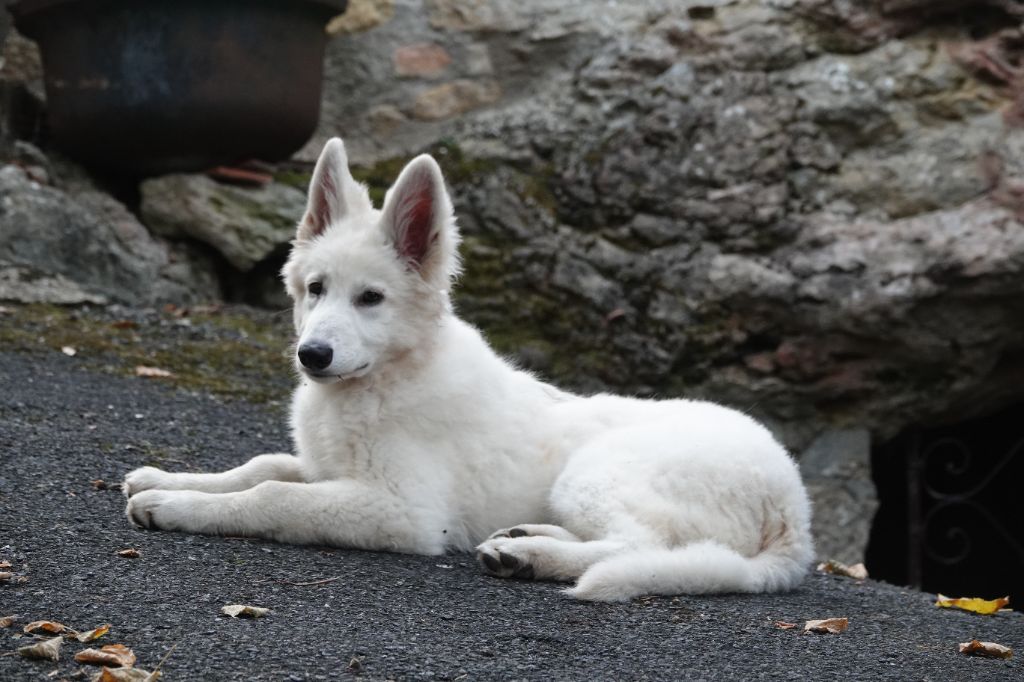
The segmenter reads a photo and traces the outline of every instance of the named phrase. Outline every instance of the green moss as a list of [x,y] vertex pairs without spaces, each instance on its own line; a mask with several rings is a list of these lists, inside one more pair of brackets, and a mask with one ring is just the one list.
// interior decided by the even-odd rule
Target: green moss
[[449,182],[453,184],[460,184],[474,182],[487,175],[494,172],[498,165],[494,160],[468,157],[459,146],[450,139],[443,139],[431,148],[428,152],[437,160]]
[[189,319],[192,325],[182,325],[170,314],[156,315],[139,322],[114,319],[101,310],[80,309],[41,305],[15,306],[0,327],[0,345],[9,351],[31,353],[60,353],[63,347],[75,348],[75,361],[92,370],[133,377],[138,365],[157,367],[174,373],[170,378],[138,380],[165,382],[178,387],[256,402],[266,402],[285,399],[290,386],[290,366],[284,354],[292,334],[285,320],[261,321],[256,315],[230,311],[195,315]]
[[[424,150],[436,159],[449,184],[461,184],[474,182],[497,169],[497,164],[491,160],[468,157],[459,146],[449,139],[445,139]],[[381,206],[388,188],[394,183],[401,171],[410,159],[404,156],[384,159],[371,166],[353,166],[350,171],[356,180],[367,184],[370,196],[376,206]]]
[[306,193],[312,177],[312,171],[284,170],[280,170],[274,173],[273,177],[276,182],[293,187]]
[[557,200],[550,189],[552,177],[551,173],[543,172],[538,175],[523,173],[518,173],[519,185],[518,195],[525,200],[530,200],[537,205],[543,208],[553,215],[557,213],[559,208]]

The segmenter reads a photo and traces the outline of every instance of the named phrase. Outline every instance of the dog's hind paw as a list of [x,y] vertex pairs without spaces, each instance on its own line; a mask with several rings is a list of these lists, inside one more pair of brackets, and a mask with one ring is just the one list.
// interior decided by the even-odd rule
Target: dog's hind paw
[[507,578],[512,577],[524,579],[533,579],[535,575],[533,566],[526,561],[514,555],[507,547],[503,548],[500,538],[489,540],[477,547],[477,558],[486,573],[498,577]]
[[537,536],[549,537],[560,540],[572,542],[579,542],[580,540],[576,535],[560,526],[548,524],[520,524],[513,527],[499,530],[490,535],[488,540],[507,538],[532,537]]
[[523,537],[531,535],[524,527],[513,527],[511,528],[498,530],[490,535],[487,540],[490,540],[500,538],[512,538]]

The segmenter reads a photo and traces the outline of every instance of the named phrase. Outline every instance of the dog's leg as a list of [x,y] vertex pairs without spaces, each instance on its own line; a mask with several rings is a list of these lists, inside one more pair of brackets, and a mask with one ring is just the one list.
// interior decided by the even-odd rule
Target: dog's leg
[[580,542],[580,538],[564,528],[560,526],[548,524],[521,524],[510,528],[498,530],[487,539],[504,538],[514,538],[532,536],[540,536],[549,537],[569,542]]
[[126,475],[122,488],[126,495],[130,497],[142,491],[151,489],[170,490],[191,490],[212,493],[225,493],[245,490],[267,480],[298,482],[303,481],[298,458],[288,454],[266,454],[257,456],[242,465],[221,473],[182,473],[168,472],[149,466],[137,469]]
[[613,540],[585,541],[568,541],[545,536],[521,536],[517,537],[501,537],[489,539],[477,547],[477,556],[486,573],[500,577],[513,577],[568,581],[576,579],[594,563],[625,550],[629,547],[626,543]]
[[148,528],[210,534],[257,537],[298,544],[324,544],[347,547],[429,554],[442,553],[445,542],[442,520],[412,514],[407,505],[393,493],[352,480],[337,480],[312,483],[266,481],[246,490],[219,494],[186,490],[145,490],[129,498],[126,513],[131,522]]

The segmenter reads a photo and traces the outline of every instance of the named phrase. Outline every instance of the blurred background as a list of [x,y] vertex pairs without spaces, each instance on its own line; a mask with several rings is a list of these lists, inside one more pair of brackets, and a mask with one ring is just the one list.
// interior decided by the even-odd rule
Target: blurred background
[[[280,311],[288,308],[277,276],[303,207],[312,164],[326,138],[344,136],[357,179],[367,182],[377,203],[406,160],[422,151],[433,153],[445,170],[463,234],[466,271],[455,298],[460,313],[483,329],[496,348],[545,378],[580,391],[712,398],[764,419],[798,458],[814,500],[819,557],[866,563],[873,577],[956,595],[1024,598],[1024,526],[1020,498],[1024,437],[1024,3],[1017,0],[669,0],[604,1],[401,0],[5,1],[0,16],[0,295],[9,331],[15,320],[42,319],[38,339],[88,310],[155,310],[164,317],[229,304]],[[9,347],[25,341],[11,331],[0,339]],[[278,353],[277,375],[289,371]]]

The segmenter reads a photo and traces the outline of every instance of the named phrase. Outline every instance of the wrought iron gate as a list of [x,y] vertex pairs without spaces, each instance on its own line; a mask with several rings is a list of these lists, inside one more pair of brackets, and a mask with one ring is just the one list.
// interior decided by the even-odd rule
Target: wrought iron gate
[[[931,591],[960,595],[993,597],[1011,594],[1011,605],[1024,603],[1024,404],[1001,412],[958,424],[906,433],[877,451],[872,461],[882,503],[872,531],[868,562],[873,576]],[[905,551],[903,567],[896,555]],[[903,525],[905,533],[898,531],[897,525]]]

